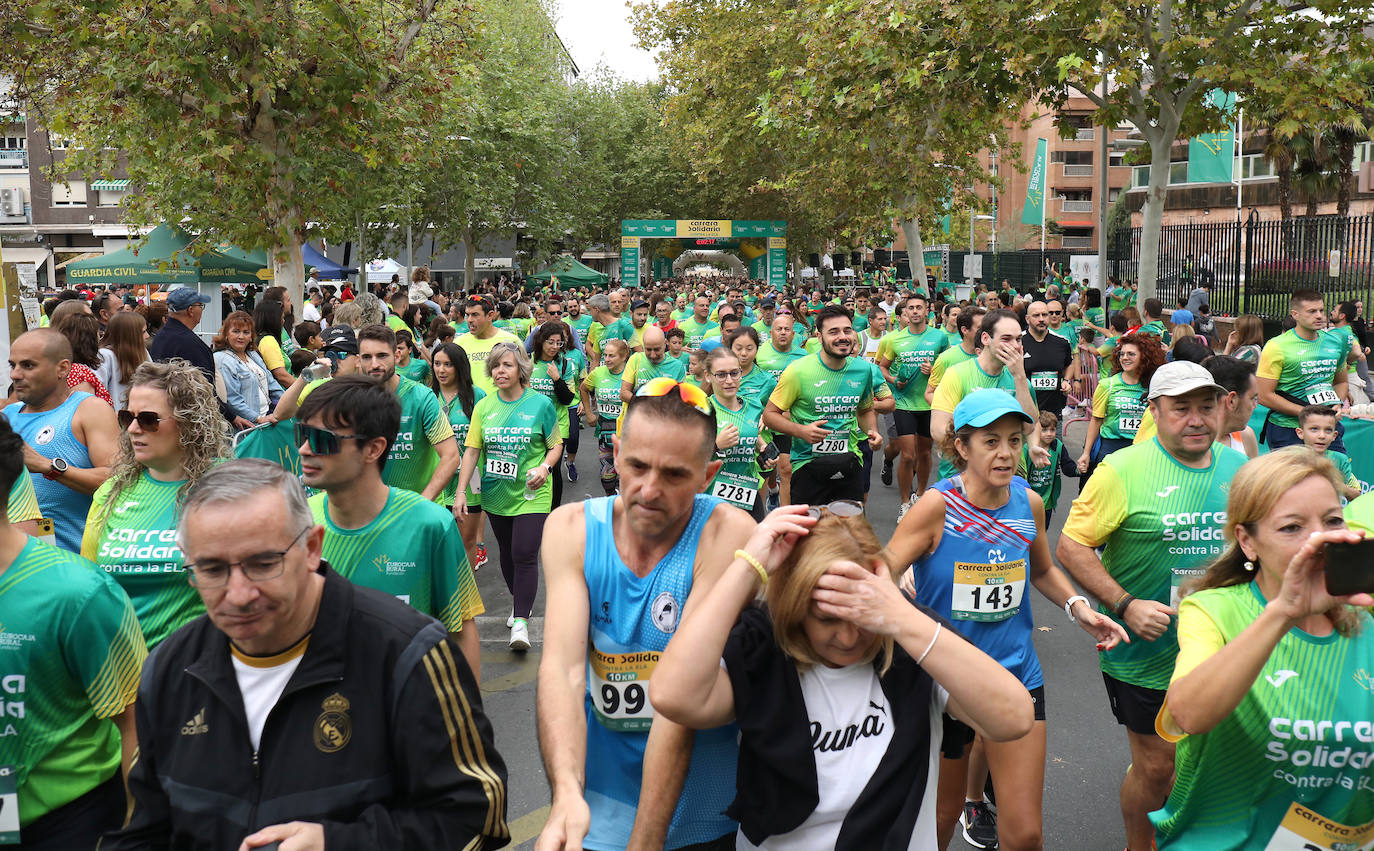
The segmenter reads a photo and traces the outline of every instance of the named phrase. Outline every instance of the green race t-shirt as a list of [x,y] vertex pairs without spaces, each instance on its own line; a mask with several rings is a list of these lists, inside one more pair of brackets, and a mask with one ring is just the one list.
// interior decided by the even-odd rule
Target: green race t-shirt
[[1143,334],[1152,334],[1158,337],[1166,348],[1171,344],[1172,339],[1171,334],[1167,326],[1160,320],[1155,320],[1145,323],[1137,329],[1136,333]]
[[579,338],[585,343],[588,331],[592,324],[593,320],[590,314],[584,313],[575,318],[570,318],[565,316],[563,321],[570,325],[578,334]]
[[548,375],[548,368],[551,363],[559,371],[559,375],[570,391],[576,392],[577,376],[577,368],[576,363],[561,355],[555,362],[535,361],[531,373],[530,388],[544,396],[555,406],[560,437],[566,438],[570,432],[569,405],[559,404],[555,394],[555,380]]
[[[447,417],[461,451],[465,446],[466,435],[469,427],[469,418],[464,412],[461,403],[456,396],[447,402],[438,396],[441,408]],[[451,507],[455,504],[456,492],[459,477],[455,475],[445,487],[440,496],[438,502],[447,507]],[[469,486],[466,499],[468,505],[480,505],[480,496]],[[474,404],[486,395],[481,388],[473,386]]]
[[678,381],[684,381],[687,373],[680,362],[665,355],[660,363],[654,364],[644,352],[636,352],[629,359],[622,373],[622,382],[630,384],[632,393],[637,393],[640,388],[653,379],[661,377],[668,377]]
[[556,412],[552,403],[536,391],[527,388],[517,400],[508,403],[497,394],[488,395],[475,406],[466,442],[467,447],[481,449],[482,505],[484,511],[502,516],[550,512],[552,499],[552,479],[548,476],[531,500],[524,499],[528,473],[542,463],[549,448],[561,443]]
[[703,341],[707,337],[719,331],[719,323],[708,320],[704,322],[697,322],[694,313],[691,317],[679,321],[679,326],[686,336],[685,348],[700,348]]
[[596,432],[599,437],[615,433],[617,421],[622,411],[623,403],[620,394],[622,384],[623,372],[612,372],[607,366],[603,365],[591,371],[583,382],[583,386],[587,391],[596,415]]
[[[716,414],[718,434],[731,424],[739,431],[739,443],[723,450],[717,447],[714,458],[724,462],[710,484],[708,493],[747,511],[752,511],[763,479],[757,468],[757,441],[760,434],[763,403],[740,396],[737,400],[739,407],[733,411],[712,396],[712,403]],[[767,397],[758,397],[761,401]]]
[[1109,307],[1112,312],[1123,310],[1129,305],[1130,301],[1131,291],[1129,287],[1121,286],[1112,288],[1109,292]]
[[[1337,406],[1342,401],[1333,388],[1338,369],[1343,368],[1349,353],[1349,344],[1343,335],[1324,330],[1318,331],[1315,339],[1308,341],[1299,336],[1294,328],[1266,342],[1263,348],[1256,374],[1260,378],[1276,380],[1278,392],[1303,400],[1303,404]],[[1269,418],[1273,424],[1287,428],[1297,428],[1297,420],[1294,416],[1273,412]]]
[[397,395],[402,407],[401,425],[383,468],[383,481],[387,484],[420,493],[428,485],[438,463],[438,455],[434,446],[453,436],[453,431],[434,393],[426,387],[398,375]]
[[779,379],[786,367],[795,361],[807,355],[805,350],[794,345],[793,349],[787,352],[779,352],[773,346],[771,340],[765,340],[763,344],[759,349],[755,361],[755,366],[766,371],[775,382]]
[[904,386],[893,386],[897,409],[908,411],[926,411],[931,408],[924,395],[930,375],[922,372],[922,367],[932,367],[936,359],[948,345],[947,337],[943,330],[928,326],[921,334],[914,334],[906,327],[883,337],[878,348],[877,357],[878,361],[890,361],[889,372],[900,382],[905,382]]
[[328,493],[315,494],[309,501],[316,522],[325,526],[323,556],[336,571],[357,584],[390,594],[416,609],[439,620],[451,632],[459,631],[464,623],[485,611],[456,524],[448,511],[411,491],[390,487],[386,504],[376,517],[359,529],[343,529],[334,524],[328,512]]
[[1057,505],[1062,483],[1060,466],[1064,448],[1063,442],[1056,439],[1050,452],[1050,461],[1045,467],[1036,467],[1030,456],[1031,447],[1029,443],[1024,444],[1018,467],[1017,474],[1025,478],[1031,489],[1041,496],[1046,512],[1052,512]]
[[784,370],[769,401],[789,415],[793,422],[800,424],[820,423],[832,433],[817,444],[809,444],[799,439],[792,439],[790,456],[795,471],[819,455],[860,454],[855,435],[857,414],[872,408],[875,391],[874,374],[869,363],[860,358],[847,358],[842,369],[832,369],[823,362],[820,355],[814,354],[797,360]]
[[122,738],[111,719],[135,701],[146,649],[132,604],[110,577],[76,555],[30,538],[0,578],[0,672],[0,697],[5,711],[0,720],[0,764],[15,768],[21,827],[89,792],[119,772]]
[[429,363],[422,358],[412,356],[405,366],[397,365],[396,370],[397,374],[423,385],[428,385],[432,371]]
[[[1062,533],[1086,547],[1104,547],[1101,558],[1109,575],[1134,597],[1177,607],[1180,585],[1200,575],[1227,547],[1223,537],[1230,480],[1247,459],[1242,453],[1213,443],[1211,463],[1204,470],[1184,466],[1165,451],[1156,438],[1107,455],[1073,504]],[[1133,640],[1099,655],[1102,670],[1117,680],[1150,689],[1167,690],[1178,650],[1176,622],[1156,641],[1144,641],[1119,619]],[[1104,605],[1100,610],[1116,619]]]
[[16,479],[11,488],[7,505],[7,517],[9,522],[13,524],[41,518],[42,514],[36,496],[30,475],[21,474]]
[[[1238,706],[1208,732],[1181,737],[1177,744],[1175,782],[1165,807],[1150,814],[1159,849],[1236,849],[1240,851],[1273,851],[1277,849],[1367,849],[1374,838],[1374,694],[1370,678],[1374,670],[1374,619],[1361,612],[1361,629],[1354,637],[1314,636],[1293,627],[1281,638]],[[1179,612],[1190,636],[1195,625],[1215,639],[1228,644],[1259,617],[1266,603],[1255,582],[1199,591],[1183,599]]]
[[94,493],[82,544],[82,555],[110,575],[131,599],[147,646],[152,649],[174,631],[205,612],[201,597],[189,583],[183,565],[183,556],[176,541],[177,495],[185,481],[157,482],[145,469],[133,485],[111,500],[114,482],[109,480]]
[[1140,427],[1146,408],[1145,396],[1147,388],[1142,388],[1139,383],[1133,384],[1127,382],[1121,372],[1098,384],[1092,402],[1092,416],[1101,419],[1100,436],[1105,439],[1122,440],[1133,439]]

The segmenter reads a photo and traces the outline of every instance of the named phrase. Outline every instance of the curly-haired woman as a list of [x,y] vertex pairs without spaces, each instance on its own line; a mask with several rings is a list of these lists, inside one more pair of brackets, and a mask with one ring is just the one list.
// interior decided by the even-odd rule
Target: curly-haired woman
[[108,572],[131,597],[146,642],[150,648],[203,612],[202,600],[186,580],[176,534],[180,496],[229,452],[227,426],[219,411],[213,391],[196,368],[178,358],[166,363],[145,362],[135,372],[128,392],[128,407],[118,411],[120,449],[109,479],[95,493],[82,543],[82,555]]

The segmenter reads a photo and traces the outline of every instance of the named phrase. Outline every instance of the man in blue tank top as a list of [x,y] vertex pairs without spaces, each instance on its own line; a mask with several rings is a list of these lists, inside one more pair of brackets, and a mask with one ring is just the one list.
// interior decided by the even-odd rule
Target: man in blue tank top
[[644,386],[627,406],[620,438],[614,439],[616,464],[621,480],[620,495],[562,506],[550,515],[544,529],[542,556],[550,605],[546,614],[544,652],[539,671],[537,714],[541,748],[552,792],[551,810],[538,844],[539,849],[590,848],[734,849],[737,826],[722,814],[733,799],[738,737],[734,725],[695,733],[654,715],[647,691],[656,662],[681,621],[706,594],[755,527],[747,513],[702,493],[721,465],[714,460],[715,417],[700,388],[660,379]]
[[9,366],[15,394],[20,401],[5,408],[4,416],[25,442],[24,463],[29,472],[43,516],[53,521],[57,546],[79,554],[82,535],[94,492],[109,476],[118,446],[119,430],[112,407],[88,393],[71,391],[66,382],[72,361],[71,345],[61,333],[50,329],[39,329],[22,334],[10,347]]

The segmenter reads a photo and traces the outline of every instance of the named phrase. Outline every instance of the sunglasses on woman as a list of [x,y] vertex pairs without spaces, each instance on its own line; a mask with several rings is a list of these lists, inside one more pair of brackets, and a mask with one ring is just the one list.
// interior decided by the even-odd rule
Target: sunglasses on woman
[[144,432],[157,432],[161,422],[164,418],[152,411],[143,411],[135,413],[127,409],[123,409],[117,412],[117,420],[121,430],[127,430],[136,420]]

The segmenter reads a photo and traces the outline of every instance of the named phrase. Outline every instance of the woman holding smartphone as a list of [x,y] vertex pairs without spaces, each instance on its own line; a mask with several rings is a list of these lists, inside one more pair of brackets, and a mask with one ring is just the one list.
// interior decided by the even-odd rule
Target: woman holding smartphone
[[1159,735],[1177,742],[1175,786],[1164,808],[1151,814],[1158,849],[1368,848],[1374,833],[1374,623],[1365,608],[1374,604],[1369,592],[1337,597],[1327,591],[1328,571],[1340,570],[1328,546],[1358,542],[1363,534],[1346,528],[1339,496],[1340,480],[1331,462],[1303,447],[1290,447],[1247,462],[1231,481],[1225,532],[1230,547],[1183,598],[1179,607],[1179,652],[1173,678],[1156,723]]

